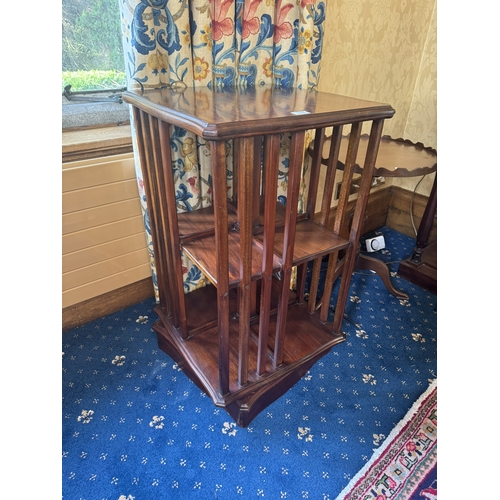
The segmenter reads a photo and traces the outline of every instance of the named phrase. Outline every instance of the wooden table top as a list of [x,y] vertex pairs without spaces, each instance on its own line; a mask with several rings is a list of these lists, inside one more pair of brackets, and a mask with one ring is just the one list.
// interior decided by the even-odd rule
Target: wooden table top
[[168,123],[179,126],[206,139],[215,140],[301,130],[369,120],[391,118],[396,111],[389,105],[313,90],[289,89],[277,89],[270,86],[262,86],[255,88],[226,88],[212,90],[206,87],[194,88],[189,87],[179,91],[169,88],[152,89],[141,91],[128,91],[123,94],[124,101]]
[[[409,140],[395,139],[384,135],[381,139],[374,172],[373,176],[398,177],[407,177],[418,176],[428,174],[436,171],[437,167],[437,154],[434,149],[426,147],[419,143],[413,143]],[[355,173],[361,173],[368,144],[369,139],[369,135],[361,135],[355,169]],[[324,141],[322,153],[322,163],[327,164],[330,151],[331,137],[327,137]],[[345,159],[349,140],[349,136],[342,137],[339,157]],[[342,170],[345,165],[339,161],[337,167]],[[313,147],[313,143],[309,148],[309,152],[312,156]]]

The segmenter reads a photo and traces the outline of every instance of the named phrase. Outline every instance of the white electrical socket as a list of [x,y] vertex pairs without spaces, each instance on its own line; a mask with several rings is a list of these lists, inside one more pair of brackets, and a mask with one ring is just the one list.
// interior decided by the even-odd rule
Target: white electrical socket
[[385,248],[385,241],[383,235],[380,235],[373,238],[367,239],[366,240],[366,248],[367,252],[374,252]]

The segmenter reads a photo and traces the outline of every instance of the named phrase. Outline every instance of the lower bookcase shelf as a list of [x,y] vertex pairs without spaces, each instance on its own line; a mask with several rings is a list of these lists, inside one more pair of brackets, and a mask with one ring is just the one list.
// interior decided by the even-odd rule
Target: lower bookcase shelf
[[[268,351],[265,374],[259,376],[257,372],[258,338],[259,334],[258,315],[251,319],[248,354],[248,381],[241,386],[238,381],[239,324],[237,310],[237,290],[232,290],[230,301],[231,317],[229,323],[229,393],[221,394],[219,388],[219,336],[217,328],[217,316],[213,301],[216,296],[216,289],[212,284],[187,294],[190,302],[196,303],[195,311],[190,317],[190,336],[184,340],[175,326],[158,306],[155,310],[161,320],[155,323],[153,328],[157,335],[160,348],[164,350],[176,361],[178,365],[213,401],[215,405],[224,408],[240,426],[244,427],[259,413],[279,396],[283,394],[306,373],[315,362],[330,351],[332,347],[345,340],[345,334],[332,332],[328,325],[321,323],[317,314],[310,314],[307,309],[307,303],[298,304],[294,292],[290,289],[286,333],[283,350],[283,362],[278,366],[273,366],[272,355],[274,349],[277,319],[277,309],[272,310],[269,322],[268,337]],[[275,279],[274,291],[280,290],[279,280]],[[277,304],[276,292],[273,297],[272,304]]]

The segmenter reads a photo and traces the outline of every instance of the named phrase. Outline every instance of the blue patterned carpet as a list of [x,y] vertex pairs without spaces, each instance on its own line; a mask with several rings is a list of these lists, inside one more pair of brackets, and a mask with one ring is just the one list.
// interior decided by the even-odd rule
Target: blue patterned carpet
[[[343,328],[348,338],[323,358],[289,391],[265,410],[245,429],[240,428],[189,380],[157,345],[156,336],[151,327],[156,318],[152,311],[153,301],[146,301],[63,334],[62,381],[62,498],[68,500],[236,499],[247,498],[333,500],[349,482],[437,375],[436,296],[395,276],[393,284],[410,295],[409,301],[403,303],[388,293],[377,274],[354,273]],[[397,271],[397,261],[411,255],[414,240],[387,228],[377,231],[384,235],[387,248],[376,255]]]

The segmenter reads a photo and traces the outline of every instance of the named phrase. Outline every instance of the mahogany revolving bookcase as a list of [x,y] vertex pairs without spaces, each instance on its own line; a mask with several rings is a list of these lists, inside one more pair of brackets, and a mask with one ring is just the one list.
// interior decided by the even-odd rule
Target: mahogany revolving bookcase
[[[384,122],[395,114],[391,106],[312,90],[261,88],[187,88],[180,92],[168,88],[124,92],[123,99],[132,106],[139,154],[149,212],[160,298],[155,310],[159,319],[153,326],[159,345],[212,400],[216,406],[224,408],[240,427],[245,427],[265,408],[292,387],[317,361],[345,338],[341,327],[363,219]],[[174,126],[183,128],[208,142],[211,154],[213,202],[210,208],[178,213],[176,205],[169,130]],[[341,236],[363,123],[368,123],[370,133],[360,186],[348,237]],[[332,231],[327,226],[342,135],[346,129],[350,134],[341,189]],[[282,133],[291,136],[286,206],[277,201],[278,168]],[[211,284],[184,294],[181,258],[185,254],[208,279]],[[298,214],[299,191],[308,130],[315,135],[315,155],[311,162],[304,209]],[[346,256],[333,321],[328,322],[329,302],[340,251]],[[327,127],[333,133],[325,180],[319,190],[322,147]],[[234,179],[232,200],[227,199],[227,174],[226,155],[229,139],[232,143]],[[318,290],[321,262],[327,258],[328,266],[323,290]],[[311,261],[312,271],[308,301],[304,297],[307,266]],[[318,310],[316,300],[321,293],[325,304]],[[296,273],[294,290],[290,285],[294,268]],[[321,204],[321,212],[315,216],[316,201]]]

